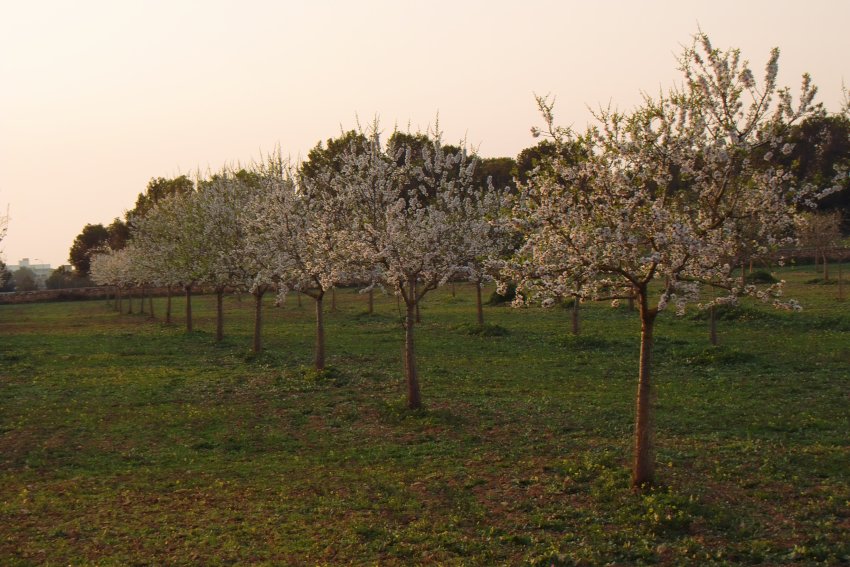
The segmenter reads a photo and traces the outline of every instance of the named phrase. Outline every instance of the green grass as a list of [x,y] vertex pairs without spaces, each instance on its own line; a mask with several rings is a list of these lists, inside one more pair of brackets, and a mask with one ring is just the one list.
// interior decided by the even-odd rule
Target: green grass
[[639,328],[634,312],[595,303],[582,310],[582,336],[571,336],[569,311],[486,306],[487,328],[476,327],[473,288],[459,286],[456,298],[443,289],[427,296],[417,334],[417,351],[425,410],[406,410],[401,360],[402,326],[394,297],[377,298],[375,315],[364,314],[366,298],[348,289],[337,292],[339,311],[327,314],[328,371],[311,371],[313,307],[306,297],[300,309],[291,296],[282,310],[268,301],[263,354],[250,354],[251,298],[228,297],[225,342],[214,345],[214,299],[196,300],[196,333],[185,334],[177,301],[174,326],[139,315],[119,315],[100,302],[0,306],[0,562],[4,565],[61,564],[507,564],[560,565],[631,564],[832,564],[850,561],[850,303],[836,301],[838,285],[805,284],[817,275],[807,266],[779,273],[807,310],[792,315],[749,303],[719,318],[720,346],[710,347],[705,318],[664,314],[657,324],[655,353],[657,488],[643,495],[628,490]]

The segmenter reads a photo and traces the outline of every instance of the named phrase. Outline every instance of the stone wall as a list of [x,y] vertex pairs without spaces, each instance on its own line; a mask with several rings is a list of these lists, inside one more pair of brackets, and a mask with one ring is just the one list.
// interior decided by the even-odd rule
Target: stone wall
[[65,301],[70,301],[96,299],[106,299],[107,293],[112,294],[111,289],[102,287],[88,287],[86,288],[79,288],[48,290],[42,290],[19,292],[0,293],[0,304],[14,304],[40,302]]

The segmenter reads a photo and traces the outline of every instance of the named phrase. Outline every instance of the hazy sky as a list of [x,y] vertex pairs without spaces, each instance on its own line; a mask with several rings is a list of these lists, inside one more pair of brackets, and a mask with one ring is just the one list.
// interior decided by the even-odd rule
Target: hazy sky
[[425,1],[107,0],[43,1],[0,0],[0,207],[10,206],[11,222],[0,252],[7,263],[16,264],[20,258],[56,265],[66,263],[70,244],[86,223],[108,223],[131,207],[151,177],[169,177],[238,162],[246,164],[278,145],[294,158],[304,154],[319,141],[378,116],[386,130],[427,127],[438,113],[447,142],[464,139],[484,156],[512,156],[535,142],[528,129],[540,123],[532,93],[555,94],[559,123],[582,127],[589,121],[588,107],[611,102],[623,109],[635,106],[641,90],[655,92],[678,81],[675,57],[700,26],[718,47],[739,47],[759,74],[772,46],[781,47],[780,82],[796,89],[802,73],[809,70],[820,89],[819,99],[832,110],[838,109],[843,78],[850,84],[850,2],[834,1],[576,1]]

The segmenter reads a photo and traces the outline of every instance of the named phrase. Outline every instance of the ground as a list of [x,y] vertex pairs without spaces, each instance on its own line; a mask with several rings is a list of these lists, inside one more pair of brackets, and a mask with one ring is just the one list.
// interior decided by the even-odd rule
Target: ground
[[366,297],[353,290],[337,291],[338,311],[327,316],[328,372],[311,371],[312,301],[267,307],[264,353],[250,354],[252,298],[228,297],[225,343],[214,345],[214,298],[198,299],[196,333],[184,334],[176,303],[175,325],[163,325],[164,298],[156,300],[154,321],[146,314],[118,315],[103,300],[0,307],[0,561],[5,565],[52,564],[481,564],[594,565],[603,563],[830,564],[850,561],[850,450],[849,431],[850,304],[837,300],[839,287],[818,282],[810,267],[784,269],[789,290],[807,309],[791,314],[749,304],[721,314],[719,347],[709,346],[706,318],[697,312],[681,318],[665,313],[656,325],[657,488],[641,495],[628,490],[639,331],[637,317],[624,306],[585,305],[581,337],[571,337],[569,310],[487,306],[483,333],[476,328],[473,288],[461,285],[455,298],[446,287],[426,297],[416,337],[425,410],[414,412],[405,409],[401,359],[403,334],[395,298],[381,297],[372,316],[365,313]]

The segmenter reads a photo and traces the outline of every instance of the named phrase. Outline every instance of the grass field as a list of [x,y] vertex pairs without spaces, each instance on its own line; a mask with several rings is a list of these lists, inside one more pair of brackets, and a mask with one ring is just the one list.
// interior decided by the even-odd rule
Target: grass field
[[374,315],[365,315],[365,297],[347,289],[337,292],[339,311],[327,315],[328,373],[310,371],[313,313],[309,300],[267,310],[264,354],[250,355],[252,299],[228,298],[225,343],[214,345],[214,298],[196,300],[196,333],[184,334],[178,301],[174,326],[141,315],[118,315],[102,301],[0,307],[0,565],[58,564],[474,564],[835,564],[850,560],[850,302],[836,302],[838,286],[806,282],[817,277],[809,268],[784,271],[790,296],[799,298],[807,310],[792,315],[749,304],[725,313],[719,325],[721,346],[710,347],[704,317],[663,315],[656,328],[657,458],[659,487],[643,495],[628,490],[639,328],[635,313],[598,304],[583,309],[583,335],[571,337],[568,310],[486,308],[487,332],[476,334],[473,289],[439,290],[426,298],[416,341],[425,410],[405,410],[401,360],[402,330],[394,297],[380,298]]

